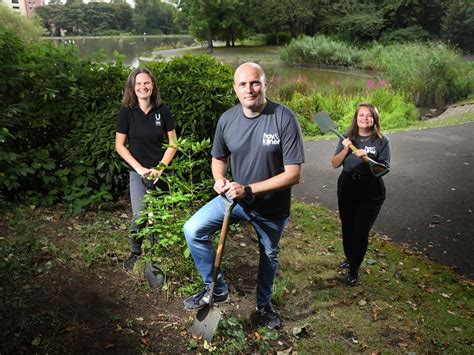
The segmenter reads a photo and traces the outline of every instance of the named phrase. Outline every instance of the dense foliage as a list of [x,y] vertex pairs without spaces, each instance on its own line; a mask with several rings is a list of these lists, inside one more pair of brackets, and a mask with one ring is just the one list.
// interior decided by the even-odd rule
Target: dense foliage
[[396,128],[409,126],[417,121],[419,114],[410,97],[391,88],[386,82],[382,81],[368,80],[366,88],[361,92],[352,94],[348,94],[336,86],[328,93],[322,93],[318,91],[308,91],[304,86],[302,91],[300,86],[295,86],[291,95],[285,90],[283,97],[277,92],[276,97],[295,112],[301,125],[304,135],[309,136],[314,136],[322,134],[318,127],[313,123],[313,118],[316,113],[322,111],[327,111],[336,123],[339,130],[344,131],[348,129],[351,123],[355,108],[359,102],[368,102],[374,104],[379,110],[381,114],[381,126],[383,130],[387,130]]
[[319,65],[356,66],[360,64],[361,58],[361,50],[357,49],[343,41],[339,40],[323,35],[319,35],[314,37],[300,36],[299,38],[292,40],[288,46],[282,48],[280,52],[280,56],[283,61],[293,64],[306,65],[306,64]]
[[36,9],[36,13],[42,19],[43,25],[49,32],[51,36],[66,34],[71,35],[102,35],[132,32],[139,34],[162,34],[179,33],[183,29],[178,19],[178,13],[176,7],[157,0],[150,1],[146,0],[136,0],[134,9],[126,2],[114,2],[110,3],[98,2],[91,2],[85,3],[73,1],[65,4],[53,3]]
[[419,106],[427,106],[442,107],[447,104],[464,99],[474,92],[474,63],[465,61],[458,52],[449,48],[445,45],[440,43],[424,44],[412,44],[382,46],[374,46],[364,52],[362,67],[369,69],[381,70],[393,87],[412,95],[414,102]]
[[232,69],[228,66],[220,64],[215,58],[205,55],[198,56],[186,55],[168,62],[156,62],[148,63],[147,67],[155,73],[164,99],[170,106],[177,121],[178,133],[184,136],[195,135],[199,140],[204,138],[211,137],[220,115],[235,103],[235,98],[232,87],[233,80]]
[[447,1],[443,0],[369,0],[365,1],[349,0],[337,0],[333,1],[321,0],[283,0],[183,0],[179,2],[183,14],[189,24],[189,31],[200,39],[225,41],[229,45],[233,45],[234,39],[247,38],[255,34],[270,34],[269,39],[279,44],[279,34],[287,34],[294,38],[303,35],[312,36],[316,34],[336,36],[340,39],[354,43],[362,44],[374,41],[382,41],[386,43],[444,39],[466,51],[472,51],[472,34],[474,30],[472,1],[462,0]]
[[[209,138],[198,141],[187,138],[180,138],[177,156],[166,169],[167,173],[162,175],[162,180],[166,181],[170,191],[164,192],[158,189],[148,191],[144,198],[146,208],[138,219],[138,223],[143,223],[147,226],[139,231],[139,236],[143,238],[147,246],[149,236],[156,236],[155,243],[153,247],[159,259],[160,268],[168,275],[172,274],[179,278],[191,276],[194,266],[182,232],[183,225],[201,205],[213,195],[213,180],[208,172],[203,171],[203,167],[209,167],[209,154],[211,147],[211,142]],[[184,254],[186,261],[181,260]]]
[[[50,204],[64,200],[75,212],[123,193],[126,189],[127,167],[115,153],[114,138],[116,115],[119,110],[123,87],[130,69],[122,65],[119,60],[116,64],[99,64],[80,60],[74,48],[66,46],[53,47],[50,43],[27,44],[5,29],[0,29],[0,52],[2,63],[0,74],[0,98],[4,104],[0,108],[0,187],[3,197],[10,199],[28,199],[34,204]],[[178,134],[188,136],[193,133],[198,141],[211,137],[219,114],[232,105],[234,101],[232,90],[230,69],[207,56],[181,58],[171,62],[150,64],[150,68],[156,73],[163,98],[170,106],[178,124]],[[206,173],[209,163],[200,171]]]
[[294,40],[281,50],[281,60],[292,64],[307,65],[333,65],[359,68],[378,71],[390,82],[393,88],[413,96],[413,101],[420,106],[430,106],[441,107],[445,105],[468,97],[474,90],[474,65],[470,62],[465,61],[457,50],[452,49],[441,43],[432,43],[428,44],[414,43],[410,44],[376,45],[361,49],[356,48],[346,42],[330,38],[326,36],[318,36],[312,37],[302,36]]

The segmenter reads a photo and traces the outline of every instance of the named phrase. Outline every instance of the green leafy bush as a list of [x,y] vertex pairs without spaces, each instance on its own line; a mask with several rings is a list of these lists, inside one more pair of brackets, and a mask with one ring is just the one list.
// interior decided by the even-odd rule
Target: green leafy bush
[[186,55],[168,62],[151,62],[146,65],[156,76],[163,99],[169,105],[177,123],[177,130],[180,136],[188,136],[193,135],[199,140],[212,137],[219,117],[225,111],[235,104],[236,100],[232,89],[233,75],[231,67],[221,64],[215,58],[208,55]]
[[[190,253],[185,241],[182,230],[184,224],[203,203],[211,198],[213,182],[209,175],[200,175],[204,168],[209,166],[209,156],[211,145],[209,138],[197,141],[193,138],[179,138],[178,143],[178,152],[176,157],[166,169],[168,173],[162,175],[161,179],[166,182],[169,187],[169,191],[153,190],[148,191],[144,198],[145,209],[136,221],[140,224],[144,223],[147,226],[139,231],[138,236],[143,238],[148,242],[147,237],[152,235],[157,237],[154,247],[155,253],[160,260],[160,267],[169,275],[180,278],[184,275],[191,275],[194,265],[189,257]],[[182,261],[183,254],[186,258],[187,262]],[[197,174],[200,179],[195,179]],[[180,260],[179,264],[175,260]]]

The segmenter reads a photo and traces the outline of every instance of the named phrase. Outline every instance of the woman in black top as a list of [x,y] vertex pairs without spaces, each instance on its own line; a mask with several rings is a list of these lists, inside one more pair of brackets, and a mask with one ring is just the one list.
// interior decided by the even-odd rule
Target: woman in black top
[[[124,262],[124,269],[128,271],[132,269],[138,257],[141,253],[141,240],[136,239],[134,235],[140,227],[135,222],[138,212],[143,208],[142,200],[147,190],[146,179],[152,179],[157,183],[163,171],[154,169],[161,163],[168,165],[176,153],[176,149],[172,147],[163,148],[163,143],[176,144],[176,124],[167,106],[162,104],[155,77],[149,70],[142,68],[136,68],[130,74],[126,82],[122,102],[123,106],[118,115],[115,143],[116,151],[130,166],[130,192],[133,215],[131,226],[131,236],[130,240],[131,254]],[[125,145],[128,140],[128,147]]]
[[[368,165],[360,158],[365,155],[389,167],[390,157],[389,139],[381,134],[379,113],[374,105],[366,103],[362,103],[357,106],[351,126],[345,136],[346,138],[338,143],[335,153],[331,160],[333,168],[337,168],[343,165],[343,169],[338,179],[338,197],[339,213],[342,225],[343,246],[346,260],[341,263],[341,267],[350,269],[346,280],[348,285],[355,286],[358,282],[358,271],[367,250],[369,232],[377,217],[385,198],[385,188],[382,178],[372,175]],[[359,149],[351,155],[349,145],[353,144]]]

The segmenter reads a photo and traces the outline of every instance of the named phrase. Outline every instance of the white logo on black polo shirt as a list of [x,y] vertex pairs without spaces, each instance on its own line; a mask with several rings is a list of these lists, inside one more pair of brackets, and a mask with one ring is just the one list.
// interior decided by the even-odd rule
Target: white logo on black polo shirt
[[155,112],[155,124],[156,126],[160,126],[162,125],[161,122],[161,114],[156,114]]

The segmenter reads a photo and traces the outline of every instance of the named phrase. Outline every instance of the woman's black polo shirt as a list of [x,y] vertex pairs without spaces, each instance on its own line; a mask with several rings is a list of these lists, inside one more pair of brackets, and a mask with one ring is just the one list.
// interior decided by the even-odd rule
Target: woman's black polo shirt
[[167,142],[167,132],[171,131],[176,128],[176,123],[167,105],[162,104],[157,107],[153,106],[146,116],[139,107],[128,108],[123,106],[118,114],[116,132],[126,134],[130,151],[134,158],[144,167],[149,168],[156,167],[162,159],[165,151],[163,143]]

